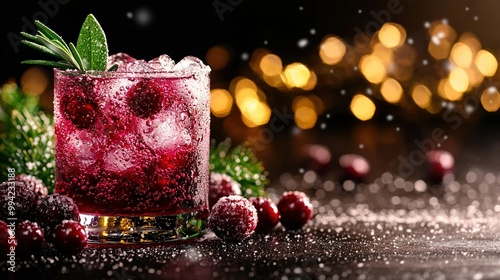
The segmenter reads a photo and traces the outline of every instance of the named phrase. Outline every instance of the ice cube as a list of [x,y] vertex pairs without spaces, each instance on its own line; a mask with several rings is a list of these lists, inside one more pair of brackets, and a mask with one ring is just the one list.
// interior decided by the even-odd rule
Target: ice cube
[[132,62],[125,65],[124,70],[128,72],[132,72],[141,73],[152,72],[156,70],[150,66],[148,62],[142,59],[140,60],[136,60]]
[[190,127],[190,123],[189,119],[185,117],[186,112],[179,113],[177,109],[169,111],[160,113],[155,119],[141,119],[138,128],[142,136],[144,143],[149,147],[155,150],[171,147],[177,147],[182,145],[191,144]]
[[122,71],[125,70],[125,65],[136,61],[136,59],[125,53],[120,52],[109,56],[107,62],[107,69],[108,69],[115,64],[119,65],[118,66],[118,71]]
[[210,70],[210,67],[204,64],[199,58],[192,56],[186,56],[174,66],[173,70],[184,74],[196,73],[202,70]]
[[148,65],[156,71],[168,71],[172,70],[175,65],[175,64],[174,60],[167,55],[163,54],[153,59],[148,62]]
[[144,163],[150,160],[150,153],[146,150],[141,148],[137,137],[133,134],[125,132],[122,132],[122,134],[113,136],[115,138],[110,140],[103,157],[103,168],[108,171],[120,174],[121,173],[129,173],[140,169]]
[[73,133],[67,134],[67,138],[63,140],[64,150],[64,157],[68,159],[69,164],[71,164],[73,168],[80,170],[87,170],[91,167],[96,164],[96,150],[93,141],[94,137],[88,132],[84,130]]

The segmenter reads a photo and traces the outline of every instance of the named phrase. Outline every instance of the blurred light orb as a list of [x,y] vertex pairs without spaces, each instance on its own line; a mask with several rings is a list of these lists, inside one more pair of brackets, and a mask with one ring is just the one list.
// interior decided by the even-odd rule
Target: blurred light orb
[[144,26],[149,26],[153,20],[153,14],[150,8],[142,7],[141,8],[137,9],[134,16],[136,23],[141,26],[146,27]]
[[284,69],[284,75],[286,79],[285,82],[289,88],[295,88],[293,87],[300,88],[306,86],[309,80],[311,75],[310,71],[304,64],[296,62],[289,65]]
[[282,72],[283,68],[282,61],[280,57],[274,54],[265,54],[260,61],[259,66],[263,74],[270,77],[278,75]]
[[337,37],[333,36],[329,36],[324,39],[320,45],[319,55],[323,63],[330,65],[334,65],[340,62],[343,58],[346,52],[346,47],[342,40]]
[[500,93],[499,93],[497,88],[495,87],[490,87],[483,91],[483,92],[481,96],[481,103],[484,109],[489,112],[494,112],[498,110],[500,106]]
[[228,65],[230,58],[229,50],[224,46],[220,45],[217,45],[212,47],[207,51],[206,56],[206,60],[212,70],[219,70],[224,68]]
[[42,94],[46,89],[48,85],[48,77],[40,67],[34,66],[36,67],[31,67],[23,73],[20,80],[20,84],[22,91],[27,94],[36,96]]
[[413,87],[412,94],[412,98],[415,103],[421,108],[423,109],[427,109],[430,105],[432,96],[432,94],[428,87],[422,84],[418,84]]
[[449,75],[449,82],[452,88],[458,92],[466,92],[469,86],[469,78],[466,71],[461,68],[457,67],[453,69],[452,69]]
[[456,42],[453,46],[450,53],[450,58],[453,63],[460,67],[465,68],[469,67],[473,60],[473,53],[470,47],[464,43],[460,42]]
[[485,50],[480,50],[477,54],[474,62],[476,67],[480,72],[482,74],[487,77],[491,77],[492,76],[496,73],[498,66],[498,62],[494,55],[491,53]]
[[296,111],[294,116],[294,120],[297,126],[302,129],[309,129],[313,127],[316,123],[317,119],[317,115],[316,111],[312,108],[303,106],[305,107],[299,107]]
[[309,40],[305,38],[302,38],[304,39],[300,39],[297,43],[297,46],[300,48],[306,48],[304,47],[308,46],[309,42]]
[[385,23],[378,32],[378,37],[381,43],[388,48],[395,48],[400,46],[404,44],[404,42],[406,39],[406,32],[404,28],[400,25],[395,23]]
[[365,55],[360,59],[359,67],[362,73],[368,81],[374,84],[378,84],[382,82],[386,76],[387,72],[385,67],[382,61],[377,57],[373,55]]
[[269,120],[271,115],[271,111],[267,103],[254,99],[246,101],[240,108],[242,115],[242,119],[245,124],[249,127],[255,127],[260,126],[266,124]]
[[380,91],[385,100],[390,103],[398,103],[401,98],[403,93],[403,89],[399,82],[392,78],[388,78],[386,79],[385,79],[381,86],[381,87]]
[[369,98],[362,94],[358,94],[353,97],[353,98],[350,105],[350,108],[353,114],[360,120],[365,121],[371,119],[374,115],[376,108],[375,104]]
[[211,111],[214,115],[215,116],[220,118],[223,117],[227,116],[230,112],[233,104],[233,99],[229,91],[228,91],[224,89],[215,89],[211,90],[211,96],[210,105]]

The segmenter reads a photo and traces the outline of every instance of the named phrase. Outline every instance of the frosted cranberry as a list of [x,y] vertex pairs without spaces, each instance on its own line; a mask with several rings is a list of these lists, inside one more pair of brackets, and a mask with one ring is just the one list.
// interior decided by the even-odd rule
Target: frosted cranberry
[[228,175],[215,172],[210,172],[209,189],[209,204],[210,208],[222,197],[232,195],[242,195],[241,191],[240,184],[234,180]]
[[27,220],[19,224],[16,230],[17,248],[17,252],[23,255],[30,255],[40,253],[42,249],[45,240],[44,235],[43,229],[38,225],[38,223]]
[[57,250],[64,254],[72,255],[76,255],[84,249],[87,244],[87,235],[85,227],[78,222],[73,220],[64,220],[54,228],[54,235],[53,244]]
[[341,170],[341,181],[350,180],[356,182],[364,182],[366,179],[370,171],[370,165],[367,159],[361,155],[355,154],[343,154],[339,159],[339,163]]
[[280,223],[287,229],[299,229],[303,227],[311,218],[313,213],[313,207],[308,196],[305,193],[297,191],[289,191],[284,193],[277,205],[278,210],[280,214]]
[[250,201],[242,196],[231,195],[229,196],[222,197],[213,207],[207,221],[209,227],[220,239],[230,242],[238,242],[243,240],[253,234],[257,225],[258,219],[257,211]]
[[327,146],[319,145],[307,145],[304,150],[305,164],[307,168],[313,170],[318,173],[323,173],[327,171],[330,166],[331,162],[331,155],[330,151]]
[[449,152],[444,150],[433,150],[426,153],[426,157],[428,170],[427,169],[428,175],[428,180],[432,183],[441,183],[444,177],[448,174],[452,174],[454,170],[454,159],[453,155]]
[[271,199],[264,197],[252,197],[248,200],[255,206],[258,216],[258,221],[257,226],[255,230],[257,232],[267,232],[272,230],[276,226],[279,221],[279,212],[277,207],[275,203]]
[[32,219],[36,208],[37,202],[37,196],[32,188],[28,187],[25,183],[18,181],[11,181],[7,182],[3,182],[0,186],[0,220],[5,220],[9,217],[13,218],[14,216],[18,220],[25,220]]
[[47,196],[48,194],[48,190],[43,181],[39,179],[32,175],[24,174],[20,174],[16,176],[15,177],[15,181],[19,181],[24,183],[34,191],[37,197],[37,201]]
[[159,85],[154,82],[150,80],[141,80],[130,89],[127,94],[127,98],[128,104],[134,114],[142,118],[147,118],[154,114],[158,113],[162,106],[162,90]]
[[68,196],[57,193],[54,193],[41,200],[36,210],[36,221],[40,223],[45,233],[45,237],[50,241],[54,228],[64,220],[74,220],[79,221],[79,210],[75,202]]
[[97,105],[90,97],[86,96],[82,93],[78,94],[70,95],[68,94],[64,95],[61,101],[61,110],[64,117],[65,118],[71,121],[73,125],[79,129],[86,129],[90,127],[95,123],[97,116]]
[[[14,232],[13,233],[14,228],[9,228],[8,224],[4,221],[0,219],[0,260],[5,258],[7,257],[6,255],[15,250],[17,243]],[[11,237],[12,235],[12,238],[8,238]]]

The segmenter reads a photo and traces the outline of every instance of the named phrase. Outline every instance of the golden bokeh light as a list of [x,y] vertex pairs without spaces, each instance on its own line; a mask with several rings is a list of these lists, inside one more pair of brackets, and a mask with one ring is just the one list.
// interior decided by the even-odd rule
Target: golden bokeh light
[[40,67],[34,66],[36,67],[31,67],[23,73],[20,79],[20,84],[22,91],[27,94],[36,96],[40,95],[44,92],[48,85],[48,77]]
[[453,46],[450,53],[450,60],[456,65],[460,67],[465,68],[469,67],[473,60],[473,53],[470,47],[464,43],[460,42],[456,42]]
[[360,59],[359,67],[362,73],[368,81],[374,84],[377,84],[383,81],[387,74],[386,68],[381,60],[377,57],[373,55],[365,55]]
[[260,126],[266,124],[269,120],[271,115],[271,111],[267,103],[259,101],[255,99],[247,100],[240,108],[241,113],[242,113],[241,117],[246,126],[251,127],[255,127]]
[[458,92],[466,92],[469,87],[469,78],[466,71],[462,68],[456,67],[450,71],[448,80],[450,85],[452,89]]
[[235,98],[237,106],[241,109],[243,107],[244,107],[247,102],[260,101],[259,97],[256,91],[251,88],[243,88],[235,92]]
[[497,89],[496,87],[490,87],[486,89],[482,92],[481,99],[481,103],[484,109],[489,112],[494,112],[498,110],[500,106],[500,94]]
[[271,53],[268,49],[262,48],[258,48],[253,51],[249,61],[249,65],[252,70],[257,73],[261,73],[260,62],[263,57]]
[[219,70],[225,68],[228,64],[230,59],[230,55],[229,51],[226,46],[221,45],[217,45],[212,47],[207,51],[206,56],[206,60],[212,70]]
[[429,35],[431,36],[431,40],[435,41],[439,40],[442,41],[453,42],[457,39],[457,34],[455,30],[449,25],[448,24],[441,21],[435,21],[430,25],[429,30]]
[[273,76],[279,75],[280,73],[283,69],[282,61],[280,57],[274,54],[265,54],[260,61],[260,65],[259,65],[261,70],[264,75],[272,77]]
[[447,58],[450,51],[451,45],[447,40],[436,40],[432,41],[431,39],[428,46],[428,50],[432,57],[438,60]]
[[229,86],[229,90],[235,94],[242,89],[247,88],[248,88],[256,92],[257,92],[257,85],[251,80],[247,78],[240,76],[239,76],[232,79]]
[[451,101],[457,101],[461,99],[463,95],[463,91],[458,91],[453,87],[451,83],[451,79],[443,79],[442,82],[442,96],[446,99],[450,100]]
[[399,82],[392,78],[388,78],[383,81],[383,82],[381,86],[380,91],[385,100],[390,103],[398,103],[401,98],[403,93],[403,89]]
[[320,45],[319,55],[323,63],[330,65],[334,65],[340,62],[343,58],[346,52],[346,47],[342,40],[337,37],[333,36],[329,36],[324,39]]
[[292,104],[292,108],[293,112],[297,112],[298,109],[302,107],[306,107],[311,108],[314,110],[315,109],[315,105],[313,101],[309,98],[305,96],[299,96],[295,97]]
[[393,64],[393,51],[382,44],[380,43],[376,43],[373,47],[372,55],[373,55],[380,59],[386,67],[389,67],[392,62]]
[[388,48],[395,48],[400,46],[404,44],[404,42],[406,39],[406,32],[404,28],[400,25],[395,23],[385,23],[378,32],[378,37],[381,43]]
[[372,100],[369,99],[369,98],[362,94],[358,94],[353,97],[353,98],[350,105],[350,108],[355,117],[363,121],[369,120],[373,117],[376,110],[376,107]]
[[298,107],[296,111],[294,116],[294,120],[298,127],[299,127],[303,129],[309,129],[313,127],[316,123],[317,119],[317,115],[316,111],[312,108],[304,106],[305,107]]
[[474,63],[476,64],[475,65],[482,75],[489,77],[493,76],[495,74],[498,67],[498,62],[494,55],[488,51],[484,50],[480,50],[477,54]]
[[429,108],[432,98],[432,94],[428,87],[422,84],[417,84],[413,87],[411,95],[413,100],[420,108],[425,109]]
[[230,113],[233,103],[233,99],[229,91],[228,91],[224,89],[215,89],[211,90],[211,96],[210,105],[211,111],[214,115],[215,116],[221,118],[221,117],[225,117]]
[[458,41],[463,43],[467,45],[470,48],[474,55],[482,48],[481,43],[477,37],[477,36],[470,32],[466,32],[462,34],[461,33],[460,39],[459,37]]
[[311,74],[310,70],[303,64],[301,63],[296,62],[291,64],[287,66],[286,67],[283,72],[285,79],[285,84],[290,88],[301,88],[307,85],[309,81]]

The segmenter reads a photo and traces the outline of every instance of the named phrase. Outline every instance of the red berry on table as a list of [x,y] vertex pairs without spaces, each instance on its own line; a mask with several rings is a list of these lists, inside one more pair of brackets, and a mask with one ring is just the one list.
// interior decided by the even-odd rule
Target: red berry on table
[[18,225],[16,231],[17,246],[16,251],[23,255],[30,255],[40,253],[42,249],[45,240],[44,235],[43,229],[38,225],[38,223],[27,220],[25,220]]
[[328,147],[322,145],[314,144],[312,145],[307,145],[304,149],[305,164],[308,169],[313,170],[318,173],[325,173],[329,169],[331,162],[331,153]]
[[53,193],[41,200],[36,210],[36,221],[40,223],[45,233],[45,237],[50,240],[54,229],[58,225],[64,220],[72,220],[79,221],[79,210],[75,202],[68,196],[57,193]]
[[454,168],[454,159],[453,155],[449,152],[444,150],[433,150],[426,153],[426,157],[428,168],[427,172],[428,178],[431,183],[441,183],[444,178],[447,174],[453,174]]
[[218,202],[213,207],[207,221],[209,227],[220,239],[231,242],[238,242],[243,240],[253,234],[257,225],[258,219],[257,211],[250,201],[242,196],[231,195],[220,198]]
[[222,197],[232,195],[242,195],[241,191],[240,184],[234,180],[229,175],[215,172],[210,172],[209,189],[209,204],[210,208]]
[[64,220],[54,228],[54,233],[53,244],[57,250],[64,254],[73,255],[77,254],[83,250],[87,244],[87,234],[84,226],[78,222],[73,220]]
[[258,216],[258,222],[256,227],[255,232],[267,232],[272,230],[276,226],[279,221],[279,213],[278,209],[276,205],[270,198],[262,197],[252,197],[248,200],[255,206]]
[[19,221],[31,219],[33,218],[37,203],[37,196],[31,187],[28,187],[25,183],[18,181],[8,181],[0,184],[0,220],[6,221],[8,217],[15,218]]
[[367,159],[361,155],[350,153],[352,154],[345,154],[339,157],[339,163],[341,171],[341,181],[350,180],[356,182],[364,182],[366,179],[370,171],[370,165]]
[[17,241],[15,237],[15,233],[14,233],[12,228],[9,228],[8,224],[4,221],[0,219],[0,260],[1,260],[7,257],[7,254],[10,254],[11,250],[15,252]]
[[47,196],[48,194],[48,190],[43,181],[39,179],[32,175],[24,174],[20,174],[16,176],[15,177],[15,181],[19,181],[24,183],[34,191],[37,197],[37,201]]
[[287,229],[299,229],[303,227],[311,218],[313,213],[313,206],[310,201],[309,197],[305,193],[298,191],[289,191],[284,193],[277,205],[278,210],[280,214],[280,223]]
[[158,113],[162,106],[162,90],[159,85],[150,80],[142,80],[136,84],[128,91],[127,96],[127,101],[129,106],[134,114],[139,117],[143,118],[147,118],[154,114]]

